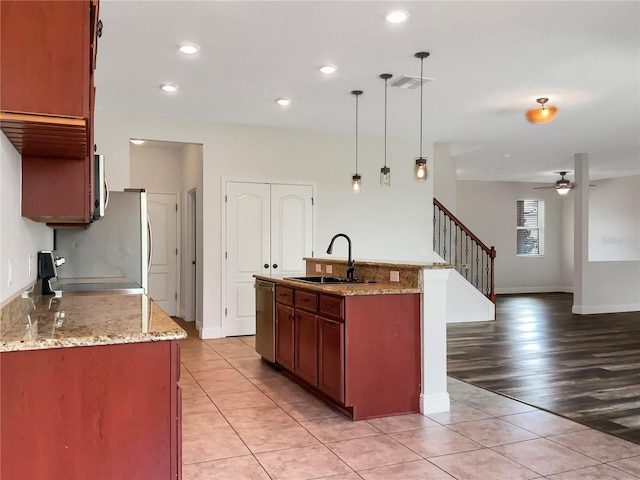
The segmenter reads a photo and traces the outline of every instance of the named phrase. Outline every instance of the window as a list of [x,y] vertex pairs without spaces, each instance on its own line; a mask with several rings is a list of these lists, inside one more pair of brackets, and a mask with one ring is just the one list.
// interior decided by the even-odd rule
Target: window
[[516,255],[535,256],[544,255],[544,201],[536,200],[517,200],[517,236]]

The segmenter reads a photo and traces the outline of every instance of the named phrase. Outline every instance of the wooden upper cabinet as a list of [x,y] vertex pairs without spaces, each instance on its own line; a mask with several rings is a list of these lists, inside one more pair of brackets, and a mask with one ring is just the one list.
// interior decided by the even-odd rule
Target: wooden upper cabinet
[[91,70],[91,3],[87,1],[24,1],[4,0],[0,3],[1,67],[2,73],[0,95],[0,104],[2,112],[10,112],[88,118],[90,109],[89,77]]
[[94,200],[93,183],[93,155],[94,151],[93,116],[95,93],[93,79],[97,50],[99,0],[37,0],[0,0],[0,127],[22,157],[22,215],[33,220],[56,225],[87,225],[91,220]]

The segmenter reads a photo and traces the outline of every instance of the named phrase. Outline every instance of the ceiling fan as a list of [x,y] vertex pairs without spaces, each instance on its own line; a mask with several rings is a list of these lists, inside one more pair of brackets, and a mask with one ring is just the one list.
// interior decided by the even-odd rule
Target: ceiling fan
[[564,177],[570,172],[564,171],[559,172],[554,172],[560,174],[561,179],[557,180],[554,185],[542,187],[534,187],[534,189],[556,189],[559,195],[565,195],[576,186]]

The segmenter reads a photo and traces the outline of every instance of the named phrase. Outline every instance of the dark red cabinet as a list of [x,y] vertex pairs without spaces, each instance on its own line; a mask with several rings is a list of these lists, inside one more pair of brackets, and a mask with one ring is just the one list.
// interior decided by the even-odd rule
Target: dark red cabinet
[[295,340],[294,327],[294,311],[293,307],[276,302],[276,362],[290,371],[294,371],[294,344]]
[[320,317],[318,317],[318,388],[330,397],[340,403],[344,403],[344,323]]
[[277,285],[276,290],[276,361],[288,372],[289,376],[355,420],[415,412],[419,411],[421,356],[420,321],[420,294],[385,294],[340,296]]
[[179,349],[176,341],[153,342],[83,347],[58,348],[0,353],[0,443],[0,479],[38,479],[43,478],[73,480],[100,479],[175,479],[180,477],[181,428],[180,424]]
[[36,1],[2,0],[0,4],[0,127],[22,157],[22,215],[35,221],[82,226],[89,223],[93,210],[93,166],[94,142],[93,123],[95,91],[93,77],[97,45],[99,0]]
[[317,321],[318,317],[314,313],[306,312],[302,310],[296,309],[295,314],[295,343],[294,347],[295,355],[295,361],[294,372],[301,378],[312,385],[317,385],[318,373],[318,339]]

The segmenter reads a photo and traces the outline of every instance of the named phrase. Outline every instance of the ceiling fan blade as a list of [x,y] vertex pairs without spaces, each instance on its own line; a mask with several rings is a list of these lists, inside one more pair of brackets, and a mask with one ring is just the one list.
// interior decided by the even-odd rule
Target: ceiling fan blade
[[556,187],[554,186],[546,186],[542,187],[533,187],[533,189],[553,189]]

